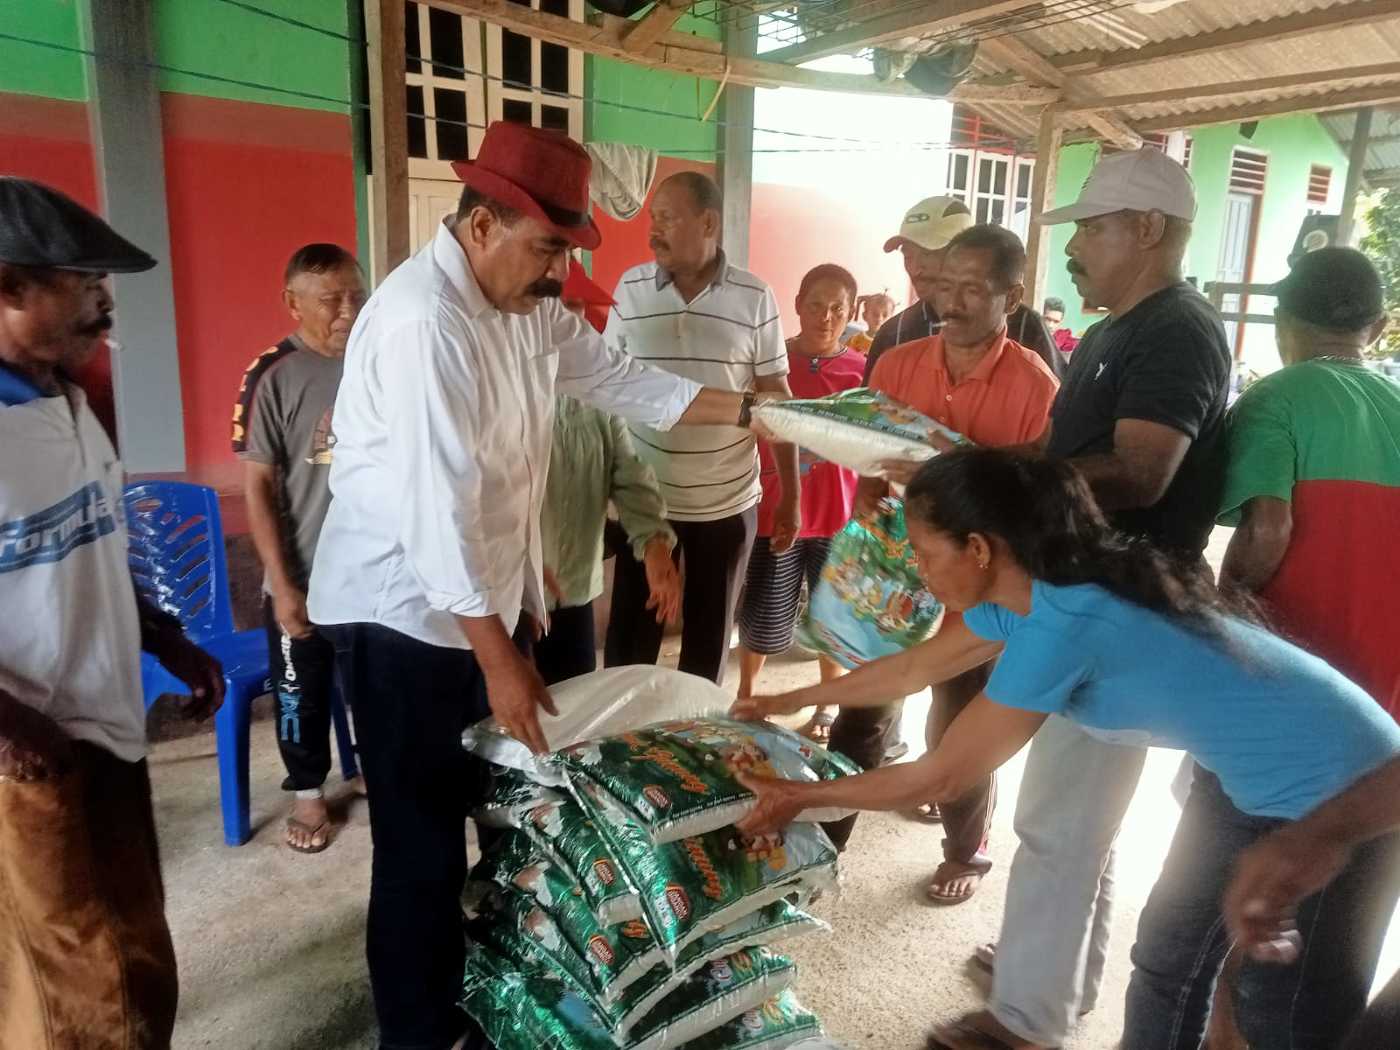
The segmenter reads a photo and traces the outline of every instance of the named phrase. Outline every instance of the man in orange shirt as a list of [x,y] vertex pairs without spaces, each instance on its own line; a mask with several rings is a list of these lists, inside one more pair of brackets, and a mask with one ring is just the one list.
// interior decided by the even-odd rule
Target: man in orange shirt
[[[873,371],[869,385],[933,418],[980,445],[1005,446],[1033,442],[1045,429],[1059,382],[1037,354],[1007,337],[1007,316],[1021,305],[1026,254],[1017,235],[1000,226],[976,225],[955,236],[935,285],[934,304],[944,326],[939,333],[887,351]],[[991,864],[985,850],[995,799],[995,779],[990,777],[956,802],[940,806],[946,836],[943,841],[944,859],[933,876],[926,893],[933,903],[958,904],[972,897]],[[830,746],[870,769],[880,764],[889,727],[899,717],[899,701],[884,707],[842,710],[831,730]],[[956,716],[986,684],[989,665],[932,688],[934,701],[928,725],[928,743],[932,749]],[[856,514],[869,514],[890,490],[887,480],[862,477],[855,500]],[[849,838],[853,818],[830,827],[839,847]],[[894,476],[895,463],[886,473],[901,483],[909,478]]]

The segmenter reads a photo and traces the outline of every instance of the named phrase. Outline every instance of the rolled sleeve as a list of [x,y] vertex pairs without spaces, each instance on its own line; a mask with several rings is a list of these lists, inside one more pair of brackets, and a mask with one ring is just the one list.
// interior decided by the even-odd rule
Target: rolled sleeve
[[559,361],[556,382],[558,392],[575,397],[606,412],[618,415],[631,422],[665,432],[676,424],[702,388],[701,384],[646,365],[625,353],[618,345],[616,335],[607,339],[556,302],[551,301],[547,317],[552,345],[559,351]]
[[483,520],[480,391],[477,379],[448,327],[426,323],[406,326],[394,333],[395,352],[381,378],[386,397],[389,458],[399,490],[384,497],[396,499],[401,508],[399,542],[431,608],[460,616],[480,617],[500,614],[494,568]]

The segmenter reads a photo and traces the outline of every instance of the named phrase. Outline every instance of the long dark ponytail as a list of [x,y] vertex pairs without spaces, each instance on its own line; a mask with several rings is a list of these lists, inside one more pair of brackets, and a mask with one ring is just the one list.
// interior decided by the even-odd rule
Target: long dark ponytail
[[1068,463],[1035,455],[984,448],[966,448],[938,456],[925,465],[907,488],[906,515],[961,542],[974,533],[1003,540],[1018,563],[1034,578],[1055,585],[1096,584],[1123,599],[1166,616],[1193,630],[1219,637],[1225,615],[1256,620],[1250,604],[1218,591],[1205,564],[1172,559],[1146,542],[1124,536],[1109,526],[1083,477]]

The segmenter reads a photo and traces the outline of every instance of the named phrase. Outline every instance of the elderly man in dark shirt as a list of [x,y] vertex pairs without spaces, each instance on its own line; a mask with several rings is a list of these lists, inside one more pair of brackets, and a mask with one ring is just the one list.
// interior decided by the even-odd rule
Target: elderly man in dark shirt
[[[953,237],[974,224],[973,216],[962,200],[949,196],[933,196],[920,201],[906,213],[899,232],[884,243],[885,252],[901,250],[906,271],[918,297],[917,302],[889,319],[880,327],[868,352],[865,378],[867,385],[876,363],[884,352],[897,346],[937,334],[943,326],[934,304],[934,285]],[[1056,348],[1052,334],[1036,311],[1022,304],[1007,318],[1009,338],[1033,351],[1043,359],[1057,378],[1063,377],[1064,360]]]

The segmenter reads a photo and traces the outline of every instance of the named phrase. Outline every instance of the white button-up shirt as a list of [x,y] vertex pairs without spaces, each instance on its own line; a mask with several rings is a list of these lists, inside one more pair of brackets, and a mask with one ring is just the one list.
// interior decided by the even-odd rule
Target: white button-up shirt
[[430,243],[390,274],[363,309],[351,334],[332,424],[336,438],[329,480],[333,498],[320,538],[309,587],[309,617],[318,624],[373,622],[439,647],[470,648],[455,616],[497,616],[513,631],[522,608],[543,619],[545,606],[540,519],[550,452],[556,392],[573,396],[636,422],[668,430],[700,391],[700,384],[647,367],[608,347],[592,328],[551,299],[527,315],[503,314],[486,299],[454,234],[444,225]]

